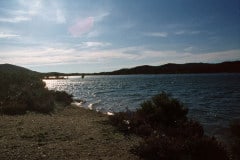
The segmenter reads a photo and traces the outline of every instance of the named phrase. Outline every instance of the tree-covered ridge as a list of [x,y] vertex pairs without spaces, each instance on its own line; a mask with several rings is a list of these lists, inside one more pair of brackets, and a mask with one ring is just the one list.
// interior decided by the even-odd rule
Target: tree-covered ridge
[[204,63],[195,63],[177,64],[171,63],[159,66],[151,66],[147,65],[126,69],[122,69],[111,72],[103,72],[99,74],[114,75],[118,75],[137,74],[172,74],[191,73],[240,73],[240,61],[235,61],[233,62],[226,62],[214,64]]

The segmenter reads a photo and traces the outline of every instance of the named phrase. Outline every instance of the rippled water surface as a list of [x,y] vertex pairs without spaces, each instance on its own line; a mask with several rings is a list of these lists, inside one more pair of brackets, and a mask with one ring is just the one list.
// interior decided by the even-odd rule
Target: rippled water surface
[[85,101],[82,107],[92,107],[97,110],[105,112],[108,111],[115,112],[120,111],[124,111],[126,107],[133,110],[139,107],[140,103],[163,91],[170,93],[173,97],[177,98],[187,105],[189,109],[189,117],[199,120],[206,128],[216,126],[215,128],[227,126],[230,120],[236,118],[240,118],[240,74],[171,74],[167,75],[138,75],[104,76],[87,76],[83,79],[80,77],[69,77],[69,79],[57,80],[45,80],[48,88],[56,90],[63,90],[73,95],[74,97]]

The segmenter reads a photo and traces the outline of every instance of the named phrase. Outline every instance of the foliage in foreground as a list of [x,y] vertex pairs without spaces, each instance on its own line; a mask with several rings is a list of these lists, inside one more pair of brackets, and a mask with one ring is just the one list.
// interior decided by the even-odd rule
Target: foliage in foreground
[[231,134],[233,142],[231,145],[232,156],[234,160],[239,160],[240,158],[240,121],[234,121],[234,123],[233,121],[231,125],[230,123]]
[[133,133],[143,137],[143,142],[141,143],[133,149],[133,152],[141,157],[141,158],[149,160],[159,160],[157,159],[166,160],[210,160],[214,159],[223,160],[228,160],[229,158],[228,154],[226,150],[221,143],[218,142],[215,138],[204,135],[204,131],[202,126],[198,122],[190,120],[187,117],[188,109],[178,100],[173,98],[164,92],[161,93],[161,94],[154,96],[151,100],[144,102],[138,110],[134,112],[129,111],[117,113],[113,116],[109,117],[111,124],[117,127],[118,129],[126,134]]
[[64,102],[65,105],[69,104],[72,100],[71,96],[64,92],[54,91],[50,91],[46,88],[44,83],[39,75],[31,75],[27,73],[0,73],[0,114],[7,114],[12,115],[19,114],[23,114],[29,111],[44,113],[49,113],[54,111],[54,107],[56,102]]

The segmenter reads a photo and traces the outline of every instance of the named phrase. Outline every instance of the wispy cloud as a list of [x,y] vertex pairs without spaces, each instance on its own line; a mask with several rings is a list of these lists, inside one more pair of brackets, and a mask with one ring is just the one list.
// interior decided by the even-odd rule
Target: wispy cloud
[[31,18],[29,17],[19,16],[15,16],[17,17],[10,17],[4,18],[6,17],[0,17],[0,22],[16,23],[17,23],[31,20]]
[[2,11],[5,15],[1,17],[0,18],[0,22],[11,23],[18,23],[26,21],[31,21],[35,19],[37,16],[37,18],[41,18],[41,20],[48,21],[52,21],[58,23],[64,23],[66,22],[66,18],[63,11],[61,7],[60,7],[53,1],[46,3],[45,4],[43,0],[36,0],[32,1],[24,0],[18,0],[20,10],[19,8],[18,10],[12,9],[1,9]]
[[110,15],[110,12],[102,12],[104,13],[100,13],[99,15],[93,17],[95,22],[99,22],[103,20],[105,20],[103,19]]
[[203,62],[210,63],[227,61],[240,60],[240,50],[224,50],[226,51],[213,52],[198,54],[196,54],[188,53],[188,55],[175,60],[176,62],[181,63],[199,62]]
[[105,17],[106,17],[111,13],[107,12],[104,12],[96,16],[90,16],[85,18],[81,18],[77,19],[75,23],[71,26],[70,26],[68,30],[73,37],[79,37],[87,33],[88,33],[88,37],[95,37],[99,35],[99,31],[93,30],[92,30],[95,23],[97,23],[103,21]]
[[[180,52],[173,50],[154,50],[142,47],[131,47],[110,49],[110,48],[101,49],[101,45],[102,46],[110,45],[108,43],[98,42],[85,42],[80,45],[85,45],[87,48],[66,48],[62,47],[56,48],[50,47],[46,48],[25,49],[21,49],[10,51],[9,50],[0,55],[0,63],[11,63],[19,65],[26,65],[30,66],[41,65],[53,65],[66,64],[99,63],[104,64],[107,62],[111,62],[115,60],[129,62],[136,65],[141,65],[145,62],[144,64],[154,65],[158,65],[168,63],[178,63],[201,62],[219,62],[231,60],[240,60],[240,50],[229,50],[217,52],[212,52],[200,54],[196,54],[189,52]],[[90,47],[98,47],[98,50],[91,50]],[[114,64],[111,66],[114,67]]]
[[56,12],[56,22],[59,23],[65,23],[66,21],[66,19],[63,13],[60,9],[57,9]]
[[92,17],[88,17],[84,19],[78,19],[75,23],[75,24],[70,27],[69,30],[70,34],[74,37],[78,37],[83,35],[84,34],[89,32],[93,26],[94,24],[94,18]]
[[[55,48],[49,47],[47,48],[24,49],[20,49],[11,51],[8,50],[3,53],[5,54],[0,55],[0,63],[10,63],[18,65],[31,66],[40,65],[51,65],[68,64],[72,64],[93,63],[97,63],[114,60],[115,59],[132,60],[137,58],[137,55],[135,55],[128,52],[130,52],[135,49],[131,48],[110,49],[102,50],[89,50],[88,48],[84,49],[61,48]],[[90,42],[92,43],[84,43],[89,46],[109,45],[108,43],[104,44],[105,43],[94,43]]]
[[29,1],[27,0],[18,0],[18,2],[21,6],[25,8],[25,10],[23,10],[22,14],[24,14],[30,16],[36,15],[39,14],[39,13],[43,7],[43,3],[42,2],[44,1],[40,0]]
[[194,47],[192,46],[185,48],[184,51],[189,52],[193,51]]
[[91,31],[87,33],[87,37],[90,38],[97,37],[103,33],[99,30],[95,29],[94,29],[92,30]]
[[21,7],[25,7],[20,10],[6,9],[1,9],[5,14],[5,16],[4,17],[0,17],[0,22],[11,23],[18,23],[26,21],[28,21],[32,20],[32,17],[38,14],[40,10],[41,6],[41,0],[30,1],[22,0],[18,0],[18,4],[19,3]]
[[20,36],[21,35],[14,34],[4,33],[0,33],[0,38],[19,38]]
[[182,30],[180,31],[176,31],[175,34],[177,35],[181,35],[186,33],[186,32]]
[[225,50],[227,51],[212,52],[200,54],[195,54],[187,52],[164,51],[160,53],[158,57],[158,53],[154,52],[153,51],[152,56],[155,56],[155,62],[152,63],[152,65],[157,65],[169,63],[177,63],[181,64],[186,63],[197,63],[201,62],[206,63],[217,63],[225,61],[231,61],[240,60],[240,54],[239,56],[240,50]]
[[164,38],[168,36],[168,33],[166,32],[150,32],[148,33],[144,33],[145,36],[156,37],[163,37]]
[[120,28],[125,29],[130,29],[136,26],[136,23],[132,21],[128,20],[128,21],[119,26]]
[[80,47],[89,48],[93,48],[106,47],[111,45],[111,43],[105,42],[98,42],[94,41],[90,41],[88,42],[84,42],[79,45]]
[[176,30],[175,35],[183,35],[185,34],[190,35],[194,35],[199,34],[202,32],[200,31],[194,30],[194,31],[180,30],[178,31],[177,32]]

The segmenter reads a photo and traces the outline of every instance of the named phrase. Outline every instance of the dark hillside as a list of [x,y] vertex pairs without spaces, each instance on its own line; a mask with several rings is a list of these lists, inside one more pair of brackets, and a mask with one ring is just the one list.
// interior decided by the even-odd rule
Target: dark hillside
[[35,71],[30,70],[23,67],[18,66],[10,64],[0,64],[0,74],[25,74],[35,76],[40,75],[40,73]]
[[0,65],[0,114],[23,114],[29,111],[39,112],[44,113],[49,113],[54,111],[55,104],[60,103],[64,105],[72,102],[71,96],[64,92],[53,91],[49,91],[45,86],[45,84],[42,80],[42,74],[20,67],[8,64]]
[[122,69],[115,71],[111,72],[107,72],[101,73],[99,74],[113,75],[142,74],[173,74],[192,73],[240,73],[240,61],[235,61],[233,62],[226,62],[214,64],[204,63],[193,63],[179,64],[175,64],[171,63],[159,66],[147,66],[149,65],[140,66],[128,69]]

